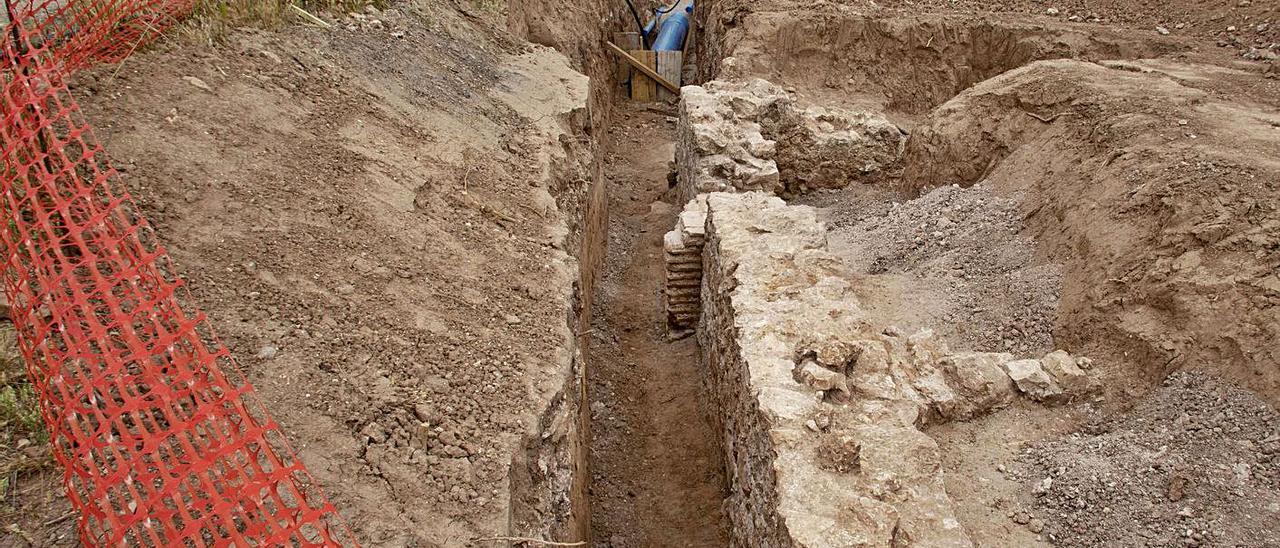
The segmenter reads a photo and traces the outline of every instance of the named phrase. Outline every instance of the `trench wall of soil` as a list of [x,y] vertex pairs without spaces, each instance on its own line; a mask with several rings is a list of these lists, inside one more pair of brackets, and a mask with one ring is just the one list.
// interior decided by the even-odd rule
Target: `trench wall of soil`
[[[601,0],[511,0],[507,5],[507,28],[516,38],[555,48],[571,60],[576,69],[589,77],[588,106],[580,133],[572,136],[584,150],[590,150],[590,179],[585,201],[577,206],[578,217],[572,232],[576,235],[575,248],[579,266],[578,278],[573,290],[573,312],[568,321],[575,335],[575,366],[564,405],[555,411],[553,420],[571,421],[577,434],[570,449],[572,462],[560,463],[573,471],[562,479],[557,489],[567,488],[572,509],[559,528],[571,538],[589,540],[591,527],[589,495],[591,473],[588,464],[591,414],[587,404],[586,368],[590,367],[585,351],[591,332],[593,302],[608,239],[608,190],[600,151],[611,120],[614,101],[620,100],[615,60],[603,45],[631,16],[624,3]],[[527,452],[531,457],[543,451],[537,440],[531,440]],[[513,508],[513,516],[530,513]],[[638,2],[640,8],[651,2]]]
[[1011,20],[995,22],[984,18],[958,15],[872,16],[837,7],[787,10],[740,0],[713,0],[698,4],[703,31],[697,37],[697,71],[700,81],[761,77],[779,84],[803,89],[804,93],[831,104],[844,104],[910,115],[922,115],[970,86],[1031,61],[1056,58],[1111,59],[1155,56],[1186,48],[1173,40],[1137,38],[1125,32],[1090,26],[1049,26],[1040,22]]
[[139,54],[120,69],[105,67],[78,75],[73,89],[147,215],[193,288],[193,294],[246,365],[247,374],[362,543],[372,545],[451,545],[476,538],[511,535],[563,540],[584,538],[586,517],[581,420],[583,360],[578,335],[586,324],[604,227],[603,189],[597,182],[588,82],[560,52],[515,41],[475,6],[420,0],[342,16],[335,28],[287,27],[279,32],[235,31],[223,43]]
[[1178,368],[1193,367],[1223,375],[1252,389],[1273,405],[1280,397],[1280,374],[1273,365],[1280,359],[1275,311],[1280,298],[1276,229],[1280,215],[1270,197],[1276,190],[1280,169],[1272,159],[1280,153],[1279,118],[1262,107],[1228,105],[1212,80],[1177,77],[1186,71],[1213,70],[1225,81],[1245,74],[1202,66],[1136,62],[1085,63],[1065,60],[1033,63],[972,88],[936,110],[931,123],[917,130],[905,156],[904,191],[913,194],[946,183],[972,184],[980,180],[1006,193],[1023,192],[1021,211],[1028,231],[1036,236],[1040,258],[1061,262],[1067,268],[1055,337],[1072,346],[1104,348],[1118,365],[1113,373],[1119,386],[1157,381]]

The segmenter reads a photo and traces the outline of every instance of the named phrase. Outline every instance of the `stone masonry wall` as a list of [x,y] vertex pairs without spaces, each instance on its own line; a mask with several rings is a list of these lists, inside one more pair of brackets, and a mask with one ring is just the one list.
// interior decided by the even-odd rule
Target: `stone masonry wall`
[[844,187],[854,182],[872,182],[897,166],[905,148],[906,134],[878,114],[800,105],[786,91],[765,80],[754,79],[743,83],[712,81],[703,86],[682,87],[676,159],[681,200],[686,202],[699,193],[723,191],[761,191],[777,194],[796,194],[815,189]]
[[706,202],[705,196],[689,201],[679,217],[675,228],[664,235],[665,284],[663,297],[668,326],[673,332],[686,332],[696,327],[701,313],[700,297],[702,281],[702,257],[705,235]]
[[774,193],[782,191],[777,165],[774,159],[776,143],[764,137],[756,120],[765,106],[783,96],[782,90],[763,80],[758,79],[744,84],[709,83],[705,86],[686,86],[682,88],[678,121],[676,159],[680,203],[686,203],[699,193],[722,191],[741,191],[758,190]]
[[1061,403],[1093,394],[1097,386],[1083,370],[1090,362],[1058,351],[1040,359],[1017,360],[1010,354],[951,352],[928,331],[907,336],[891,326],[871,326],[865,319],[844,266],[826,249],[825,230],[811,207],[792,206],[763,192],[710,194],[707,198],[702,314],[698,334],[703,354],[704,376],[728,472],[729,494],[725,503],[735,546],[783,547],[890,546],[972,546],[954,515],[944,487],[937,444],[921,430],[928,424],[980,416],[1023,396],[1044,403]]

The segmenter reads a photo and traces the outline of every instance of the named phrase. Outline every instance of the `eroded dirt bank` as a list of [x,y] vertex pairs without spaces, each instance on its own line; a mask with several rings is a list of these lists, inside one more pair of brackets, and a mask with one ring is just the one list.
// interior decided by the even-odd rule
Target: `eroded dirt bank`
[[190,286],[311,470],[361,541],[370,546],[491,546],[479,538],[509,535],[577,539],[587,511],[577,467],[585,450],[579,415],[584,368],[576,337],[589,306],[578,288],[591,285],[590,233],[593,171],[588,79],[556,50],[510,39],[493,7],[419,1],[330,18],[334,29],[291,27],[276,32],[234,31],[222,46],[183,46],[136,56],[121,67],[103,67],[78,77],[76,90],[97,130]]

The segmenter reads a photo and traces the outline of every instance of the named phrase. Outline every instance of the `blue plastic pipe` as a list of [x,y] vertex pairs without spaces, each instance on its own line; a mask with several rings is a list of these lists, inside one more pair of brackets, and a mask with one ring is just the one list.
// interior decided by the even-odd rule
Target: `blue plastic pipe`
[[664,15],[672,11],[680,2],[678,0],[670,6],[657,8],[654,11],[654,17],[650,20],[648,24],[644,26],[643,31],[646,35],[652,36],[656,36],[656,30],[662,20]]
[[652,51],[674,51],[681,50],[690,26],[690,15],[693,9],[692,5],[686,7],[684,13],[675,13],[670,15],[663,21],[658,34],[652,45]]

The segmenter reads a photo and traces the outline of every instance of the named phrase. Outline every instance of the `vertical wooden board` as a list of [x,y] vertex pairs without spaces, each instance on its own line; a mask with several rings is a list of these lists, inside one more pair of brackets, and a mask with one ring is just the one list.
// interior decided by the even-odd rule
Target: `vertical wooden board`
[[[682,51],[658,51],[656,58],[656,70],[658,74],[670,82],[678,86],[682,85],[681,80],[682,75],[683,55]],[[677,95],[663,87],[658,87],[658,98],[665,99],[676,96]]]
[[627,50],[642,49],[640,33],[638,32],[619,32],[615,34],[614,43]]
[[[625,50],[632,50],[641,49],[641,40],[639,32],[616,32],[613,36],[613,42]],[[629,90],[631,78],[632,68],[629,63],[624,60],[620,59],[617,61],[616,76],[618,82]]]
[[[632,76],[632,99],[638,101],[654,101],[657,97],[657,83],[647,76],[637,71],[633,71]],[[656,70],[656,52],[644,50],[633,50],[628,53],[647,66]]]

